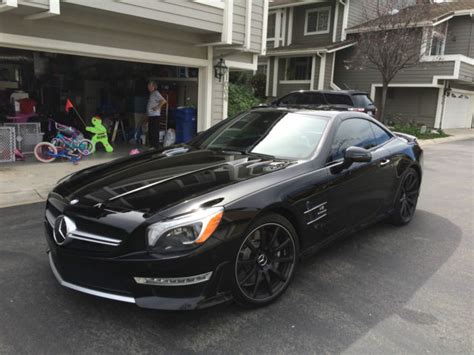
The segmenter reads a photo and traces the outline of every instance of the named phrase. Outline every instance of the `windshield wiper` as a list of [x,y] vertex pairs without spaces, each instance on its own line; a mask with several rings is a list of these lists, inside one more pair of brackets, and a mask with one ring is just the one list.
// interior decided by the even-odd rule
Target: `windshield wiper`
[[275,156],[267,154],[259,153],[249,152],[247,152],[244,154],[256,156],[261,158],[266,159],[275,160],[276,158]]
[[245,151],[235,150],[220,148],[211,147],[207,147],[203,149],[219,152],[226,154],[235,154],[242,155],[247,154]]

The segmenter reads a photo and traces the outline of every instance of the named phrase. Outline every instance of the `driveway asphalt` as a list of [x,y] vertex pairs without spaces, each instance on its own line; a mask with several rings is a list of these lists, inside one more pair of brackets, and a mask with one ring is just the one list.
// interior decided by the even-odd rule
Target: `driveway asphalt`
[[302,263],[290,288],[276,303],[262,309],[246,310],[231,304],[197,312],[165,312],[144,310],[131,305],[96,298],[66,289],[58,285],[49,268],[42,228],[43,203],[0,209],[0,354],[113,353],[344,353],[350,354],[423,353],[449,354],[456,353],[473,353],[474,245],[473,241],[474,177],[474,140],[468,140],[430,146],[425,149],[425,174],[417,212],[411,224],[400,228],[380,223],[334,244]]

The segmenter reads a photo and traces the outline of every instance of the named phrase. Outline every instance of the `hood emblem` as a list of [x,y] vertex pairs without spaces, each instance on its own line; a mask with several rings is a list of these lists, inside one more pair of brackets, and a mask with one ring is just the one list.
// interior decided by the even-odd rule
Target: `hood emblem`
[[61,214],[56,220],[54,226],[53,233],[53,237],[57,245],[64,245],[70,241],[69,235],[76,230],[76,226],[74,222],[69,218]]

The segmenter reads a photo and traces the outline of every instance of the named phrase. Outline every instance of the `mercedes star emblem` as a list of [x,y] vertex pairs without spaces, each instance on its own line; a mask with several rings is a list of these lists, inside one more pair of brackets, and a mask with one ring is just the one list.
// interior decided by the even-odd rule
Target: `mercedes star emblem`
[[65,245],[70,239],[68,235],[76,229],[75,223],[69,218],[63,215],[59,215],[55,222],[53,233],[53,237],[55,241],[58,245]]

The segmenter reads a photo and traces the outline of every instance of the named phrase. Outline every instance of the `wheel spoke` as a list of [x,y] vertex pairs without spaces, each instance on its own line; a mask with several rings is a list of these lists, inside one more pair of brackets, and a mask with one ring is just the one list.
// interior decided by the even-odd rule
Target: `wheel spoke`
[[255,266],[244,278],[241,282],[242,286],[243,285],[257,272],[257,265],[255,265]]
[[270,273],[271,272],[279,279],[283,282],[285,282],[287,280],[285,276],[275,268],[271,267],[273,268],[269,268]]
[[416,185],[416,179],[414,175],[408,175],[405,185],[406,192],[407,191],[412,191],[413,189]]
[[401,207],[401,213],[402,217],[406,217],[406,214],[407,206],[405,201],[403,201]]
[[243,265],[249,264],[256,263],[255,259],[251,258],[253,259],[241,260],[236,261],[240,264],[244,264]]
[[256,254],[260,254],[259,253],[258,249],[254,246],[250,240],[247,240],[245,243],[245,245],[249,247],[249,249]]
[[254,288],[252,294],[252,298],[256,298],[255,297],[257,294],[258,288],[262,280],[262,274],[260,270],[257,275],[257,277]]
[[295,259],[292,257],[283,257],[281,258],[276,258],[272,260],[275,262],[282,263],[291,262]]
[[273,291],[270,278],[268,271],[264,271],[266,272],[263,272],[264,278],[267,286],[268,292],[269,292],[270,296],[273,295]]
[[290,239],[286,239],[285,241],[280,244],[277,248],[271,250],[272,253],[274,253],[283,249],[286,245],[290,243]]
[[280,228],[275,228],[275,230],[269,243],[270,248],[274,243],[277,237],[280,230]]

